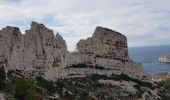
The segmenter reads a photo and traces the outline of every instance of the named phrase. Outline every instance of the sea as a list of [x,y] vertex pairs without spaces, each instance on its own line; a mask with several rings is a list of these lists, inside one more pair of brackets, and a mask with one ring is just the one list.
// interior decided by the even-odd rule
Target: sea
[[170,63],[160,63],[158,60],[159,57],[161,56],[170,55],[170,45],[165,45],[161,46],[152,46],[148,47],[150,46],[146,47],[133,47],[129,48],[129,55],[131,59],[139,63],[142,63],[144,67],[144,70],[148,73],[153,75],[166,72],[170,72]]

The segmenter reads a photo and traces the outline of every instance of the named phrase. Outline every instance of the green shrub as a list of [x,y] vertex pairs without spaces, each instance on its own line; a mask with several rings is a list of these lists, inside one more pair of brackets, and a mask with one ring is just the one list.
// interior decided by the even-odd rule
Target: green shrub
[[[17,71],[17,74],[16,72],[12,70],[7,73],[8,77],[8,80],[6,80],[6,76],[5,71],[3,67],[0,67],[0,90],[6,94],[7,94],[6,97],[7,100],[43,100],[39,98],[42,98],[42,90],[38,88],[37,84],[36,84],[30,79],[23,77],[25,76],[17,77],[15,76],[16,74],[19,75],[21,74]],[[14,99],[11,99],[12,98]]]
[[15,98],[17,98],[19,100],[35,100],[36,98],[36,93],[37,95],[36,88],[33,83],[34,82],[29,81],[31,80],[21,79],[23,80],[19,79],[17,79],[13,81],[13,85],[15,86]]
[[38,86],[41,87],[45,89],[47,93],[51,94],[56,92],[56,89],[53,82],[52,81],[48,81],[44,79],[41,77],[36,77],[36,81]]
[[170,88],[170,79],[167,79],[163,81],[163,86],[169,88]]
[[4,67],[0,67],[0,80],[5,80],[6,76]]
[[164,90],[163,90],[161,95],[160,95],[162,98],[162,100],[170,100],[170,79],[166,79],[161,81],[157,84],[160,85],[162,87],[164,87]]
[[5,85],[5,82],[4,82],[6,78],[5,70],[4,67],[0,67],[0,90],[4,89]]
[[116,80],[120,80],[131,81],[137,83],[138,85],[147,87],[151,89],[153,89],[157,87],[153,86],[153,84],[149,82],[145,82],[138,79],[132,78],[127,75],[123,74],[119,75],[112,75],[113,79]]

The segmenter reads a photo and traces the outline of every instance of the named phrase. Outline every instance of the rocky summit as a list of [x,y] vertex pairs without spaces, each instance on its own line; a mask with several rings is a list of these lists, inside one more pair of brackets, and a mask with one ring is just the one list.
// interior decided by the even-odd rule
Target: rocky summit
[[156,91],[156,86],[151,80],[150,75],[145,73],[141,64],[137,63],[130,59],[128,53],[127,38],[122,34],[118,32],[105,28],[101,27],[97,27],[93,35],[84,40],[79,41],[76,46],[76,51],[71,53],[67,50],[67,46],[65,40],[58,33],[54,35],[53,31],[42,24],[32,22],[30,29],[25,31],[25,34],[22,34],[18,28],[9,26],[0,30],[0,67],[4,68],[6,73],[14,73],[18,73],[23,76],[37,81],[36,83],[43,88],[44,85],[41,86],[42,80],[52,81],[50,82],[53,83],[55,91],[51,95],[46,97],[46,99],[51,97],[59,99],[60,98],[65,98],[70,96],[74,99],[86,98],[86,97],[95,99],[100,100],[100,99],[121,100],[156,100],[162,97],[158,95],[160,91]]
[[17,27],[12,27],[8,26],[0,31],[0,61],[4,67],[8,70],[14,69],[21,70],[27,73],[31,73],[35,75],[40,75],[44,77],[49,80],[55,80],[58,78],[84,76],[90,74],[110,75],[113,74],[125,74],[135,78],[147,78],[143,70],[141,65],[132,61],[128,56],[127,38],[120,33],[111,30],[106,28],[97,27],[92,37],[90,37],[85,40],[81,40],[78,42],[76,48],[78,49],[73,53],[69,53],[67,50],[66,42],[58,33],[54,36],[53,31],[47,28],[42,24],[39,24],[35,22],[32,22],[30,29],[25,31],[23,35]]

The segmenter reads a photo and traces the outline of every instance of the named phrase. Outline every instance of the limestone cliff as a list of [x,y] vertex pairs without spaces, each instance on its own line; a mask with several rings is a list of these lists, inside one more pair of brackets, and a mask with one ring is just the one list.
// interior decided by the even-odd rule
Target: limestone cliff
[[60,67],[64,66],[65,62],[64,61],[67,50],[67,47],[65,41],[59,34],[54,35],[53,31],[45,27],[43,24],[39,24],[35,22],[32,22],[32,23],[29,30],[26,30],[25,34],[21,34],[20,30],[16,27],[12,27],[8,26],[0,31],[0,46],[1,50],[0,51],[0,56],[1,62],[7,69],[12,70],[10,69],[15,69],[27,71],[38,71],[39,73],[43,73],[47,70],[51,68]]
[[108,75],[109,76],[113,74],[126,74],[132,77],[142,79],[146,79],[147,77],[142,68],[142,65],[136,63],[131,60],[128,55],[128,51],[127,40],[126,36],[125,36],[120,33],[111,30],[106,28],[97,27],[92,37],[90,37],[85,40],[80,40],[77,44],[77,51],[73,53],[69,53],[64,39],[58,34],[54,35],[53,31],[47,28],[43,24],[35,23],[37,22],[32,22],[30,29],[25,31],[25,34],[21,34],[20,30],[16,27],[12,27],[8,26],[0,31],[0,55],[1,65],[5,66],[7,70],[15,70],[15,69],[24,71],[27,75],[39,75],[44,77],[50,80],[55,80],[62,77],[64,78],[71,77],[83,77],[90,74]]
[[[156,100],[161,98],[158,91],[156,86],[151,81],[149,76],[145,73],[141,64],[137,63],[130,59],[128,53],[127,38],[122,34],[118,32],[105,28],[101,27],[97,27],[93,35],[85,40],[81,40],[77,43],[75,52],[71,53],[67,51],[67,46],[65,40],[58,34],[54,35],[53,31],[49,29],[42,24],[32,22],[30,29],[25,31],[25,34],[21,34],[19,28],[15,27],[8,26],[0,31],[0,68],[2,67],[7,73],[13,77],[27,77],[25,78],[36,80],[35,84],[45,90],[41,91],[46,91],[54,90],[52,95],[56,98],[65,98],[65,96],[74,96],[75,99],[86,98],[84,97],[85,93],[89,97],[98,100],[108,100],[109,98],[112,100],[127,100],[128,97],[131,100],[149,100]],[[49,81],[49,83],[38,77],[41,77]],[[50,84],[48,87],[48,85],[44,87],[44,84]],[[49,88],[50,85],[50,90],[48,90]]]
[[159,59],[159,62],[166,63],[170,63],[170,55],[166,55],[166,56],[159,57],[158,61]]
[[127,38],[125,36],[120,33],[116,32],[106,28],[98,27],[97,27],[92,37],[87,39],[88,40],[80,40],[78,44],[77,45],[77,51],[80,53],[90,54],[94,54],[100,56],[104,56],[106,58],[115,58],[125,60],[123,59],[128,59],[128,55]]

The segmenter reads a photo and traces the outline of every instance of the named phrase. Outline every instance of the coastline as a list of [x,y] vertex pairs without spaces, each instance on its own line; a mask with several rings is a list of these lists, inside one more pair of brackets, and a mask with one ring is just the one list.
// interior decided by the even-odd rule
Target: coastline
[[163,72],[165,73],[161,73],[154,75],[152,75],[152,80],[156,82],[164,81],[165,80],[170,79],[170,72]]
[[159,57],[158,61],[162,63],[170,63],[170,55],[165,55],[167,56],[163,56]]

